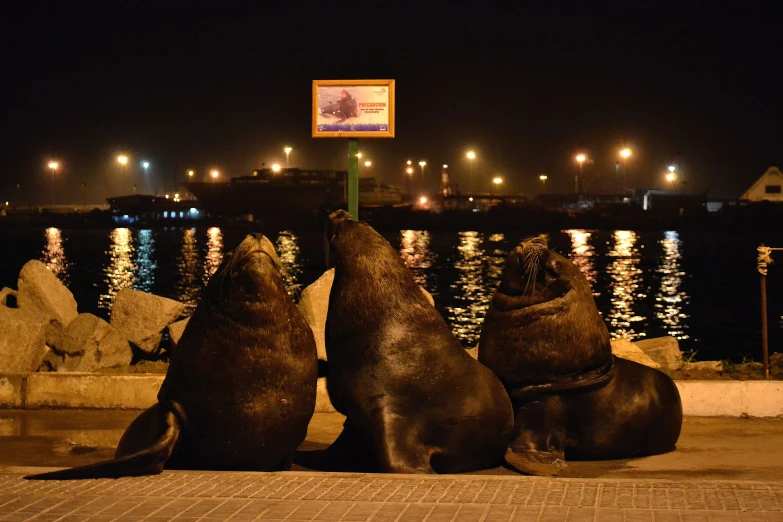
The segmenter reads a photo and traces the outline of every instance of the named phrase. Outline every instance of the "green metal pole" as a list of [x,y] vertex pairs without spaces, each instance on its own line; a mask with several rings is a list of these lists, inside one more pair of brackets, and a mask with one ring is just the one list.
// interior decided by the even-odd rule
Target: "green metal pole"
[[348,140],[348,211],[354,218],[358,220],[358,189],[359,167],[359,160],[358,156],[359,150],[359,146],[358,139],[353,138]]

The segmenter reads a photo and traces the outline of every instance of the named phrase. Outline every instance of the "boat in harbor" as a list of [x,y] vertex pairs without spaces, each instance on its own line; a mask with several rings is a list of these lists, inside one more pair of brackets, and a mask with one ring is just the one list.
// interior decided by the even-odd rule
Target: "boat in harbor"
[[[188,182],[183,185],[196,199],[200,208],[213,215],[244,214],[257,215],[300,212],[315,212],[347,206],[347,171],[329,170],[315,170],[295,168],[283,168],[277,169],[265,168],[253,170],[251,174],[234,177],[224,182]],[[359,178],[359,207],[378,207],[405,206],[404,194],[397,188],[378,182],[373,178]]]

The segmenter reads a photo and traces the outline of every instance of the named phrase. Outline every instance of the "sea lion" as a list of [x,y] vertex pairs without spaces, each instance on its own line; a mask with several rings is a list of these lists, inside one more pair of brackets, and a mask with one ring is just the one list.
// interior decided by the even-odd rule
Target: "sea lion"
[[347,417],[342,434],[327,452],[339,449],[344,455],[364,451],[379,471],[403,473],[457,473],[501,465],[513,424],[513,413],[508,396],[496,376],[466,353],[435,308],[431,306],[394,248],[369,225],[355,221],[347,212],[340,210],[329,215],[327,227],[327,263],[336,267],[326,322],[326,349],[329,362],[328,393],[335,408]]
[[280,273],[281,264],[271,242],[262,235],[248,235],[234,252],[226,255],[220,267],[209,281],[171,359],[167,373],[158,395],[158,402],[133,421],[120,440],[114,460],[28,477],[34,479],[71,479],[130,476],[160,473],[164,469],[198,469],[272,471],[289,469],[296,449],[305,438],[307,427],[315,408],[317,373],[316,347],[312,332],[286,292]]
[[682,407],[678,391],[672,380],[662,372],[612,355],[608,330],[597,309],[586,278],[570,261],[548,248],[546,238],[540,235],[524,242],[508,255],[501,283],[492,300],[482,327],[479,344],[479,360],[496,373],[508,391],[515,409],[515,429],[505,463],[516,470],[533,474],[554,474],[565,465],[565,460],[599,460],[638,457],[672,451],[680,434],[682,419]]

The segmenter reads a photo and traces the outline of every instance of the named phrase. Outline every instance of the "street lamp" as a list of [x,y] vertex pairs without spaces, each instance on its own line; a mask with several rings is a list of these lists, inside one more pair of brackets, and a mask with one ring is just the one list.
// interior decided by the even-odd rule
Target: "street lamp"
[[292,150],[293,150],[292,147],[288,146],[287,146],[283,149],[286,155],[286,168],[290,167],[289,166],[289,156]]
[[187,173],[189,179],[192,179],[194,175],[195,174],[193,170],[188,170]]
[[469,170],[470,186],[472,192],[474,190],[473,175],[473,161],[476,157],[476,153],[472,150],[471,150],[466,153],[466,156],[469,161]]
[[370,167],[372,164],[373,163],[369,160],[366,160],[364,164],[366,167]]
[[[409,166],[406,169],[407,176],[406,179],[406,189],[408,196],[409,198],[410,196],[411,191],[410,189],[411,179],[414,173],[414,171],[413,167]],[[413,162],[408,161],[408,165],[409,165]]]
[[219,175],[219,174],[218,170],[212,170],[210,173],[211,178],[216,181]]
[[51,171],[51,202],[54,206],[55,196],[54,185],[55,173],[59,166],[58,162],[54,161],[49,161],[48,166]]
[[575,156],[575,158],[579,166],[579,171],[575,178],[575,193],[578,194],[580,190],[580,179],[584,178],[582,177],[583,169],[583,163],[587,160],[586,154],[580,153]]
[[492,182],[498,190],[503,181],[504,181],[502,177],[498,176],[497,176],[493,178]]
[[148,176],[148,170],[150,166],[150,162],[145,160],[141,162],[141,165],[144,171],[145,177],[146,188],[151,191],[149,180],[147,176]]
[[[125,171],[125,167],[128,161],[128,160],[127,156],[123,155],[119,155],[116,159],[117,161],[120,165],[121,174],[124,178]],[[135,188],[135,183],[134,185],[134,190]]]
[[[624,148],[619,151],[619,154],[622,160],[627,160],[632,154],[632,150],[628,148]],[[622,182],[622,187],[624,192],[626,189],[626,166],[627,165],[623,164],[623,170],[622,175],[623,177]],[[616,169],[619,175],[620,165],[619,160],[616,165]]]
[[543,193],[546,193],[546,182],[548,178],[549,177],[545,174],[541,174],[539,177],[540,181],[541,180],[543,187]]
[[677,176],[675,172],[672,171],[667,174],[666,175],[666,179],[668,183],[669,181],[670,188],[671,190],[671,187],[676,180]]
[[412,160],[407,160],[407,162],[406,162],[408,166],[411,166],[412,164]]
[[274,163],[271,168],[273,172],[278,173],[279,173],[281,169],[281,165]]

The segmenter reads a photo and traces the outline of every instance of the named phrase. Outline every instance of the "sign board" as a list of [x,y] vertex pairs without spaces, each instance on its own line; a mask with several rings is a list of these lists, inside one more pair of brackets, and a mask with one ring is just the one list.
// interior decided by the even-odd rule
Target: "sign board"
[[312,137],[317,138],[356,138],[375,137],[394,138],[394,80],[313,80],[313,88]]

